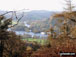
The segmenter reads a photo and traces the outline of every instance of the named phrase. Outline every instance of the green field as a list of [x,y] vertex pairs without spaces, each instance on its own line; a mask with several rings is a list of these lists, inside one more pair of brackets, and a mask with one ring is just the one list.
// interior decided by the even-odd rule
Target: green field
[[28,38],[24,38],[26,39],[22,39],[22,40],[30,42],[37,42],[39,44],[44,45],[48,43],[49,42],[45,39],[38,39]]
[[17,22],[16,21],[12,21],[12,24],[16,24]]

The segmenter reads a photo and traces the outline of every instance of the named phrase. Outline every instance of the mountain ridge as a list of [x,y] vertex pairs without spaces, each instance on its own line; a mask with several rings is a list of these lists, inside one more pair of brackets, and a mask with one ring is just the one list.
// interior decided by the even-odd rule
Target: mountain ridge
[[[56,12],[52,11],[42,10],[31,10],[33,11],[25,12],[24,13],[24,17],[20,20],[23,21],[30,21],[39,20],[42,19],[40,20],[45,19],[51,18],[49,17]],[[17,16],[20,17],[22,14],[22,12],[17,12]],[[9,11],[4,11],[0,10],[0,15],[6,12],[7,12]],[[6,17],[11,17],[11,14],[7,14]]]

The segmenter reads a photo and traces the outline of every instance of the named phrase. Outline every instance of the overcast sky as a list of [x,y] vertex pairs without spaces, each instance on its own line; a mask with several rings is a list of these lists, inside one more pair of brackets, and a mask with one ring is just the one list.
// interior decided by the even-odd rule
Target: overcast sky
[[[64,0],[0,0],[0,10],[19,10],[23,9],[36,10],[44,10],[57,11],[62,11],[64,6],[65,6],[64,3],[65,5]],[[76,1],[74,0],[74,4]]]

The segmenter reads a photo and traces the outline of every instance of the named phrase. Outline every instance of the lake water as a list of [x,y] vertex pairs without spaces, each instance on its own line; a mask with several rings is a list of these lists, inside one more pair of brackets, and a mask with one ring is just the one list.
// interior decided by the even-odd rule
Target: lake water
[[39,33],[28,32],[22,31],[15,31],[17,35],[22,35],[27,34],[33,36],[31,37],[35,36],[44,37],[48,37],[48,35]]
[[[47,38],[49,36],[44,33],[46,32],[36,33],[35,33],[30,30],[30,32],[20,31],[13,31],[16,32],[17,35],[22,35],[26,34],[31,35],[31,37],[35,36],[39,36],[41,39],[42,37]],[[27,24],[27,22],[24,22],[25,26],[29,28],[30,26],[31,25]],[[8,29],[8,31],[11,31],[11,29]]]

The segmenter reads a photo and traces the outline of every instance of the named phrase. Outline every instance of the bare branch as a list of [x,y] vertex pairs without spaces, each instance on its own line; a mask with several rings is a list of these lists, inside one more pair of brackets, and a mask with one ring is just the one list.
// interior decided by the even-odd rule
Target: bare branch
[[70,20],[74,22],[76,22],[76,20],[71,18]]
[[7,12],[3,14],[0,15],[1,16],[5,15],[9,13],[12,13],[14,11],[10,11],[8,12]]
[[[11,11],[7,12],[3,14],[0,15],[1,16],[3,16],[10,13],[12,13],[11,17],[7,19],[4,20],[9,22],[6,22],[8,24],[3,25],[3,26],[7,25],[7,28],[9,28],[13,27],[17,25],[24,15],[24,12],[21,17],[17,17],[17,15],[16,11]],[[13,14],[15,16],[16,20],[17,23],[13,25],[12,24]],[[3,17],[1,18],[4,19]],[[12,21],[9,21],[10,20]],[[4,22],[4,23],[5,23],[5,22]]]
[[9,28],[11,28],[17,25],[18,25],[19,21],[23,18],[24,14],[24,12],[20,18],[17,17],[16,12],[13,13],[15,13],[15,17],[17,21],[17,23],[15,24],[10,26]]

